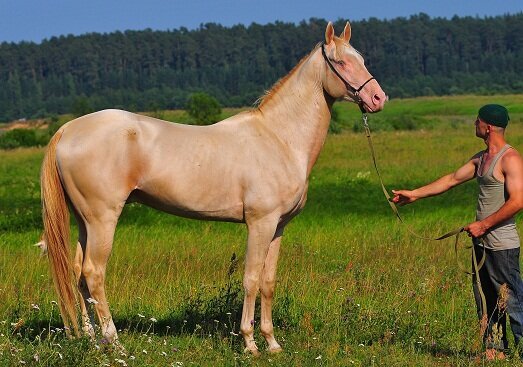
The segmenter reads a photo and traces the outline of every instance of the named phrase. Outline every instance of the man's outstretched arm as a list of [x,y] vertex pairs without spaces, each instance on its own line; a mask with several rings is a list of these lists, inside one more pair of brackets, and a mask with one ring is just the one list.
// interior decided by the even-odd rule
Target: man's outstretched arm
[[418,188],[413,190],[392,190],[394,195],[393,202],[402,205],[408,204],[420,199],[441,194],[456,186],[469,180],[475,177],[476,165],[477,159],[476,156],[454,172],[444,176],[427,185]]

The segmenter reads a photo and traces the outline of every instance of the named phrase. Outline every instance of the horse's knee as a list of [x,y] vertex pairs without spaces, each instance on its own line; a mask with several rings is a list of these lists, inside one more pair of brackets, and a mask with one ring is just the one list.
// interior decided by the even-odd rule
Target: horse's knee
[[259,280],[255,278],[247,276],[245,276],[243,282],[244,292],[245,290],[246,295],[250,296],[255,295],[258,291],[260,284],[259,285]]
[[274,278],[266,278],[268,279],[263,279],[261,283],[260,290],[263,297],[269,298],[273,298],[276,283],[276,279]]

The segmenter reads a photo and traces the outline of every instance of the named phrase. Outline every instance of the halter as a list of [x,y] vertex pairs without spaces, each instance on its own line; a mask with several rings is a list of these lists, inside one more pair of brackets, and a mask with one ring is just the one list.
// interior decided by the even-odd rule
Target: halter
[[321,46],[322,54],[325,60],[331,69],[334,73],[344,84],[346,88],[347,92],[353,94],[355,101],[358,105],[362,113],[366,113],[363,107],[364,102],[359,95],[360,91],[364,88],[366,84],[375,79],[374,76],[370,78],[362,84],[359,88],[355,88],[347,81],[345,79],[336,69],[331,62],[336,60],[332,60],[326,55],[325,48],[325,43]]

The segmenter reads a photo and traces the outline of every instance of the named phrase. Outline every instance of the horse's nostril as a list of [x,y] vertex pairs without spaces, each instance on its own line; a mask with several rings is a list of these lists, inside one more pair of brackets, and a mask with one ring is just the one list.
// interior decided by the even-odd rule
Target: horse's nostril
[[373,97],[373,102],[375,103],[379,103],[381,100],[380,96],[377,94],[376,93]]

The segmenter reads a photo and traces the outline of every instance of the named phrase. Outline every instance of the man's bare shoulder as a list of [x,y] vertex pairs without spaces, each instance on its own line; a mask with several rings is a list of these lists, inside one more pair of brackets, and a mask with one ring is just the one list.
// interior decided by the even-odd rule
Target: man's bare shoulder
[[502,156],[503,160],[507,159],[508,160],[523,160],[522,156],[521,155],[518,150],[517,150],[513,147],[511,147],[511,148],[507,150],[505,154]]
[[520,153],[516,149],[512,147],[512,148],[507,150],[503,155],[501,159],[502,168],[505,172],[514,170],[523,171],[523,159]]

